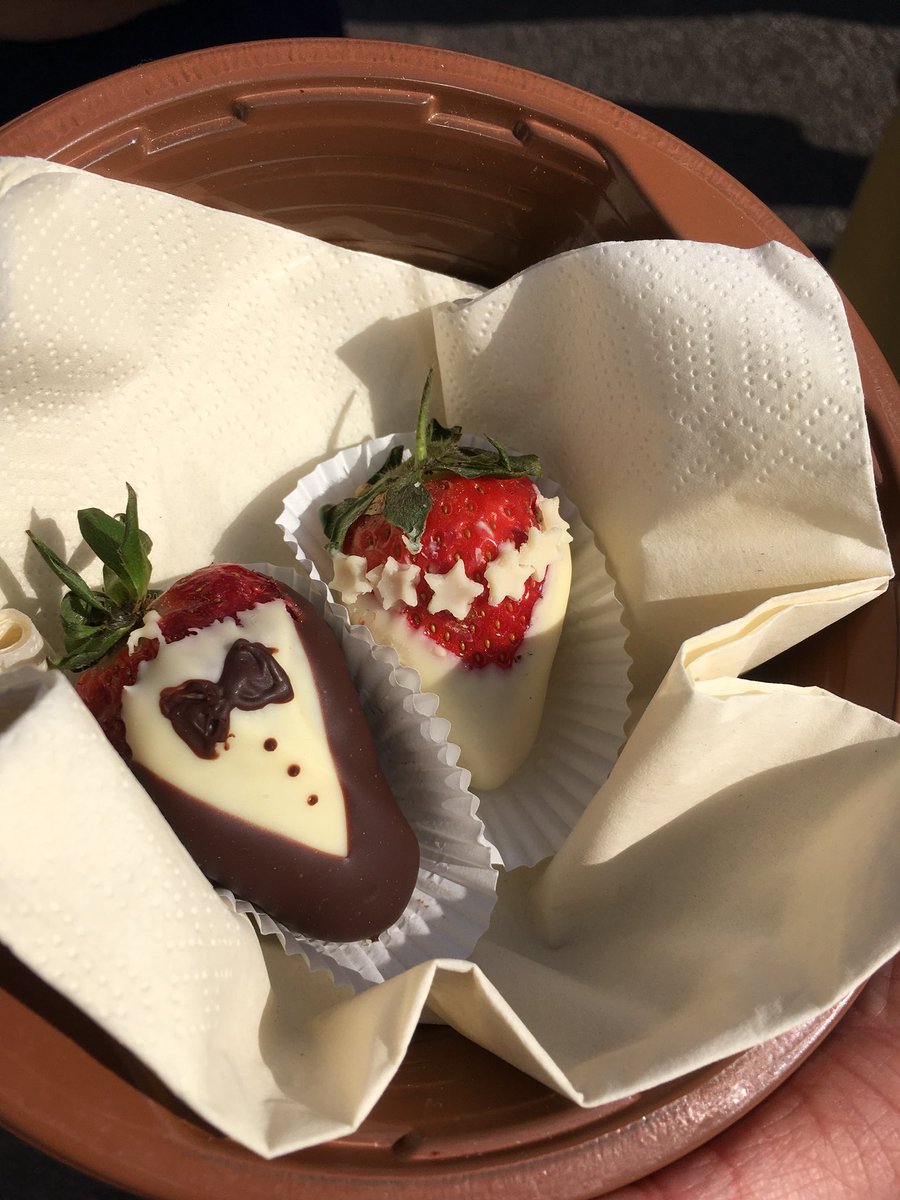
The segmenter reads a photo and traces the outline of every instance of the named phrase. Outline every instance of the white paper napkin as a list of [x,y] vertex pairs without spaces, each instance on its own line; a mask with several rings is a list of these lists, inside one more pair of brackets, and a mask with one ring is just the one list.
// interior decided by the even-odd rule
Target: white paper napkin
[[[541,454],[593,529],[621,586],[644,712],[606,783],[550,866],[505,875],[489,932],[469,962],[430,962],[350,999],[222,906],[59,676],[17,670],[0,676],[0,936],[31,966],[107,1027],[205,1119],[265,1156],[346,1134],[365,1116],[395,1071],[424,1005],[490,1049],[582,1104],[629,1094],[772,1036],[831,1004],[900,947],[900,742],[895,724],[820,691],[741,682],[739,672],[877,595],[891,571],[877,510],[852,345],[836,291],[816,265],[777,246],[749,252],[670,243],[598,246],[550,260],[486,296],[459,283],[150,192],[38,162],[0,162],[0,351],[6,467],[0,482],[0,583],[6,601],[50,631],[57,590],[24,542],[26,524],[83,567],[74,509],[120,505],[124,478],[137,485],[160,576],[218,557],[286,561],[274,519],[294,480],[320,458],[367,435],[407,428],[426,368],[437,352],[448,415]],[[193,920],[173,925],[163,897],[173,890]]]
[[[819,583],[883,578],[891,571],[878,512],[856,360],[839,295],[817,263],[775,243],[754,251],[670,241],[602,244],[537,265],[474,303],[462,302],[438,313],[436,323],[448,418],[466,424],[489,407],[495,429],[523,444],[538,444],[549,473],[564,476],[566,489],[606,551],[641,645],[633,673],[646,701],[685,638],[744,613],[775,592],[791,592]],[[808,609],[807,632],[813,632],[817,620]]]

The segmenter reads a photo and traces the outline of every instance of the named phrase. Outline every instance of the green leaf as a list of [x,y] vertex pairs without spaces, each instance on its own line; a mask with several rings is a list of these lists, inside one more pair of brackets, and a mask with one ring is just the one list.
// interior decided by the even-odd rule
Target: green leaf
[[74,592],[66,592],[63,597],[60,604],[60,619],[63,627],[67,647],[70,641],[79,641],[87,636],[91,636],[102,622],[98,622],[96,610],[89,608]]
[[121,550],[124,533],[123,525],[118,519],[95,508],[81,509],[77,514],[79,528],[83,538],[103,564],[119,580],[131,596],[135,595],[124,564]]
[[387,458],[380,468],[367,480],[367,485],[372,485],[379,481],[381,478],[399,468],[403,460],[405,450],[402,444],[392,448]]
[[382,474],[375,483],[360,495],[351,497],[334,505],[324,505],[320,510],[320,516],[328,541],[328,549],[340,550],[350,527],[357,518],[365,513],[375,497],[385,491],[393,483],[393,474]]
[[501,468],[507,473],[512,469],[510,457],[500,443],[488,436],[487,439],[494,448],[497,453]]
[[136,493],[130,484],[126,484],[128,498],[123,521],[123,537],[121,547],[121,556],[128,576],[134,587],[135,593],[138,598],[145,596],[150,581],[151,569],[149,558],[150,539],[143,535],[138,525],[137,502]]
[[84,603],[102,613],[109,613],[112,607],[107,598],[91,589],[77,573],[65,563],[42,541],[30,532],[26,531],[29,538],[44,560],[65,585],[76,595],[80,597]]
[[113,577],[118,581],[115,587],[108,587],[111,597],[113,590],[128,597],[127,603],[135,604],[145,596],[150,577],[150,565],[148,555],[143,546],[137,519],[137,501],[134,489],[127,483],[128,500],[125,513],[113,517],[96,508],[83,509],[78,512],[79,528],[85,540],[104,565],[105,581]]
[[103,571],[103,591],[117,607],[127,607],[132,604],[133,598],[128,587],[122,584],[120,578],[114,570],[104,564]]
[[352,524],[368,510],[376,496],[384,494],[383,516],[387,521],[404,532],[415,545],[419,543],[431,506],[431,498],[424,484],[444,474],[453,474],[467,478],[492,477],[497,479],[541,475],[540,460],[534,455],[511,456],[499,443],[489,438],[491,449],[459,444],[463,432],[459,426],[445,427],[435,418],[427,417],[432,378],[430,370],[420,400],[411,457],[404,458],[403,447],[395,447],[357,495],[321,508],[320,515],[330,552],[341,551]]
[[51,663],[53,667],[75,672],[83,670],[97,662],[124,640],[128,631],[118,628],[102,628],[98,627],[87,637],[74,646],[66,646],[66,654]]
[[29,532],[29,537],[45,561],[68,588],[60,603],[60,617],[64,634],[66,654],[52,664],[73,671],[81,670],[97,661],[127,638],[128,634],[141,623],[145,612],[158,593],[149,591],[151,539],[139,528],[136,493],[127,483],[126,511],[114,517],[96,508],[80,509],[77,516],[82,536],[103,564],[103,592],[94,590],[44,543]]
[[365,512],[369,502],[368,497],[352,497],[335,504],[321,506],[319,515],[327,541],[328,550],[336,551],[341,549],[347,531],[354,521]]
[[462,430],[460,426],[444,427],[437,419],[433,418],[429,422],[427,439],[429,450],[428,457],[433,460],[438,460],[456,447],[462,435]]
[[432,499],[422,480],[416,477],[411,477],[401,482],[385,493],[383,516],[389,523],[402,530],[414,544],[419,545],[432,504]]
[[502,456],[477,447],[461,446],[456,448],[453,454],[441,460],[441,469],[450,473],[469,478],[485,477],[502,478],[513,478],[525,476],[539,477],[543,471],[537,455],[509,456],[504,452]]

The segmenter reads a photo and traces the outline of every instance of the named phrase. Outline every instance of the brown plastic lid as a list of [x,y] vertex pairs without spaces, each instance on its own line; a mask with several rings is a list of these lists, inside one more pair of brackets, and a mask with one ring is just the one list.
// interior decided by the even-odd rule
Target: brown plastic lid
[[[691,148],[613,104],[541,76],[473,57],[427,48],[363,41],[293,40],[216,48],[142,66],[60,97],[0,129],[0,154],[49,158],[275,222],[336,242],[490,284],[554,253],[601,240],[672,236],[749,247],[774,239],[803,250],[796,238],[759,200]],[[0,1118],[12,1131],[75,1166],[155,1200],[260,1200],[277,1195],[308,1197],[394,1196],[461,1198],[540,1194],[549,1200],[600,1195],[671,1162],[728,1126],[782,1082],[831,1029],[850,1001],[776,1040],[653,1091],[596,1109],[581,1110],[444,1027],[421,1027],[395,1079],[361,1129],[347,1138],[267,1163],[200,1123],[130,1055],[4,951],[0,950]],[[898,594],[892,585],[886,595],[760,672],[789,682],[815,682],[890,716],[898,705]],[[856,314],[849,310],[869,415],[882,511],[893,551],[900,534],[900,389]]]

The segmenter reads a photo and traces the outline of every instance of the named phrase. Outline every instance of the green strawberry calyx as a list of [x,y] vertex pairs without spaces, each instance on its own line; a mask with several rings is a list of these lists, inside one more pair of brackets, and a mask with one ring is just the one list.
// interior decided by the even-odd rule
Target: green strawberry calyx
[[93,665],[126,640],[131,631],[140,625],[150,604],[159,593],[149,589],[151,570],[149,555],[152,545],[150,537],[139,528],[136,492],[128,483],[126,512],[112,516],[96,508],[78,510],[77,517],[81,535],[103,564],[103,589],[93,589],[48,546],[29,530],[27,535],[44,560],[69,590],[63,596],[60,606],[60,618],[63,625],[65,653],[49,665],[76,673]]
[[330,552],[340,551],[350,528],[356,519],[367,512],[377,497],[381,517],[406,534],[412,554],[421,550],[421,539],[432,504],[432,498],[424,482],[448,474],[469,478],[491,478],[539,477],[542,468],[536,455],[511,456],[493,438],[488,438],[492,450],[460,444],[461,426],[447,428],[434,418],[427,417],[433,372],[429,371],[420,402],[412,453],[407,458],[404,446],[394,447],[382,465],[352,497],[321,508],[320,515]]

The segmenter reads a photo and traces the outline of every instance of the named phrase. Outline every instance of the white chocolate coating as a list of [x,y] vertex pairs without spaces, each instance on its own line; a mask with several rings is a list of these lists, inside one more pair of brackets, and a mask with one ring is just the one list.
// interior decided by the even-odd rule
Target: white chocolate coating
[[516,662],[508,670],[492,664],[475,670],[464,667],[459,658],[410,627],[404,616],[383,610],[371,596],[360,597],[349,609],[352,622],[366,625],[377,642],[395,647],[401,662],[420,673],[423,690],[436,693],[440,698],[439,714],[451,722],[450,740],[461,746],[461,764],[471,772],[473,790],[488,790],[504,783],[526,758],[538,734],[549,679],[568,602],[571,579],[571,558],[567,542],[561,544],[559,556],[548,568],[541,596],[533,608],[532,621]]
[[[275,600],[209,626],[169,645],[160,638],[156,613],[148,613],[144,628],[132,634],[132,645],[143,635],[161,642],[157,657],[140,665],[136,684],[123,690],[123,713],[127,739],[136,762],[187,793],[237,817],[303,843],[322,852],[343,856],[348,852],[347,820],[343,792],[329,749],[321,707],[312,671],[291,617],[282,601]],[[228,650],[238,637],[261,643],[271,651],[290,679],[294,695],[288,703],[272,703],[256,711],[232,710],[227,748],[219,745],[216,759],[201,758],[191,750],[159,708],[161,689],[178,686],[190,679],[219,680]],[[264,749],[268,738],[278,743],[274,750]],[[299,774],[289,775],[290,766],[300,766]]]
[[486,586],[467,577],[461,560],[445,576],[426,572],[425,580],[434,593],[428,605],[428,612],[449,611],[460,620],[466,617],[475,598],[487,594],[488,604],[497,604],[506,598],[521,599],[528,578],[544,579],[542,594],[532,611],[532,621],[514,664],[505,669],[495,664],[469,669],[453,654],[410,626],[402,612],[394,611],[400,598],[411,604],[417,599],[411,589],[405,597],[393,588],[380,595],[381,569],[362,574],[361,558],[335,553],[332,586],[339,592],[353,623],[366,625],[377,643],[393,646],[403,664],[417,670],[424,690],[440,696],[440,714],[451,722],[450,739],[461,747],[461,763],[471,771],[473,789],[488,790],[502,785],[527,757],[539,731],[549,679],[568,602],[571,579],[570,533],[568,523],[560,516],[558,499],[538,495],[539,522],[518,549],[511,541],[500,545],[498,556],[485,570]]

